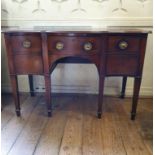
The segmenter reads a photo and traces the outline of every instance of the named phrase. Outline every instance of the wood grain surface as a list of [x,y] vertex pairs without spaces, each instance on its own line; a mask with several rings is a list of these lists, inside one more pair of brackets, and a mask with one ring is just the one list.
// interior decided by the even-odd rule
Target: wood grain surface
[[40,95],[37,94],[35,98],[28,95],[19,96],[23,99],[22,110],[22,116],[19,118],[13,113],[14,107],[12,106],[13,100],[11,95],[2,95],[2,102],[3,106],[2,113],[2,122],[3,127],[1,132],[2,137],[1,141],[2,155],[68,155],[152,155],[152,112],[152,99],[140,99],[137,118],[134,122],[129,119],[130,111],[131,98],[127,98],[123,100],[113,97],[105,97],[103,102],[104,108],[102,119],[96,119],[96,104],[97,96],[93,95],[63,94],[54,94],[52,99],[54,106],[54,112],[53,117],[49,118],[46,115],[45,99],[42,94]]

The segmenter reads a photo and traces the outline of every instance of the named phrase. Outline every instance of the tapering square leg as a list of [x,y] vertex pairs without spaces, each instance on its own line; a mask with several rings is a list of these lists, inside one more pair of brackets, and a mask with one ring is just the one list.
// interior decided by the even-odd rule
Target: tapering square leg
[[140,88],[141,82],[141,78],[135,78],[134,81],[134,87],[133,96],[132,105],[131,116],[131,120],[135,120],[137,108],[139,95]]
[[19,96],[18,87],[18,83],[17,76],[15,75],[10,75],[11,82],[12,86],[12,91],[15,104],[16,111],[16,115],[19,116],[21,115],[20,110],[20,103]]
[[50,75],[45,75],[45,87],[46,93],[45,91],[46,99],[47,109],[48,113],[48,117],[51,117],[52,115],[52,109],[51,96],[51,80]]
[[102,114],[102,111],[103,99],[104,85],[104,77],[100,76],[99,79],[99,89],[98,102],[98,113],[97,114],[98,118],[101,118]]
[[30,93],[30,94],[32,97],[35,96],[34,90],[33,79],[33,75],[28,75],[29,81]]
[[124,99],[125,95],[126,86],[127,80],[127,76],[124,76],[122,82],[122,88],[120,98]]

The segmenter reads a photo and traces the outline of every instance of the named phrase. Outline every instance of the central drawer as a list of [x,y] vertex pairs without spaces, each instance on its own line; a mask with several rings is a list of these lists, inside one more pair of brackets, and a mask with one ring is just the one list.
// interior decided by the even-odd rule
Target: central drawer
[[60,55],[63,54],[80,55],[85,55],[98,54],[100,50],[100,48],[101,42],[99,37],[89,37],[71,36],[54,36],[50,35],[52,36],[48,36],[48,46],[49,54],[56,54]]

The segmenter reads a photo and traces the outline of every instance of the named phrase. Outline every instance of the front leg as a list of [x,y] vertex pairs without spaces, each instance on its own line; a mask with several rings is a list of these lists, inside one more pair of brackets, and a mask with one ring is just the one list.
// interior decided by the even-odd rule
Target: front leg
[[132,105],[131,116],[131,120],[135,120],[137,108],[139,95],[140,88],[141,82],[141,78],[139,77],[137,78],[135,78],[134,81],[134,87],[133,96]]
[[16,111],[16,115],[19,117],[21,115],[20,110],[20,102],[19,97],[18,86],[17,75],[10,75],[11,82],[12,86],[12,91],[14,99]]
[[48,113],[48,117],[51,117],[52,115],[52,109],[51,96],[51,82],[50,73],[49,75],[45,75],[45,89],[46,89],[45,93],[46,97],[46,101]]

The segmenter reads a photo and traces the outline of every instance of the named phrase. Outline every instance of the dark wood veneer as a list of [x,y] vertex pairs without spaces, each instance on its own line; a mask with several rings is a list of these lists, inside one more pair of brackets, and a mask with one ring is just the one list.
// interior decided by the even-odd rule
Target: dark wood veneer
[[[130,76],[135,78],[134,87],[134,91],[132,108],[131,119],[134,120],[135,118],[142,75],[142,71],[143,67],[145,52],[146,45],[147,33],[133,32],[116,33],[108,31],[100,32],[89,32],[85,31],[77,32],[23,32],[21,31],[17,32],[13,32],[5,32],[5,38],[8,60],[10,75],[11,80],[12,84],[17,116],[20,116],[20,107],[18,91],[17,75],[28,74],[29,76],[31,95],[34,96],[33,82],[33,74],[44,75],[45,81],[46,95],[46,99],[48,112],[48,116],[52,115],[51,88],[51,82],[50,75],[58,63],[92,63],[96,65],[98,71],[99,79],[98,111],[98,118],[101,118],[102,110],[103,99],[104,85],[104,80],[106,76],[123,76],[123,82],[122,86],[121,97],[124,98],[126,85],[127,77]],[[121,47],[119,45],[120,41],[125,41]],[[57,42],[63,43],[63,46],[59,45],[57,48]],[[23,44],[24,41],[29,41]]]
[[106,58],[107,63],[106,64],[107,68],[106,66],[106,75],[129,75],[133,76],[136,75],[138,68],[139,61],[139,57],[136,55],[129,55],[117,54],[109,55],[111,54],[107,55],[107,60]]
[[[123,36],[117,35],[119,36],[109,36],[108,43],[108,52],[120,52],[124,53],[122,52],[126,53],[126,52],[130,53],[137,52],[139,51],[140,43],[140,38],[135,36]],[[126,41],[128,44],[128,46],[126,50],[121,50],[118,45],[121,41]]]
[[43,74],[43,64],[42,57],[37,55],[14,55],[13,57],[14,65],[15,69],[14,67],[16,73],[19,74]]
[[[101,44],[100,38],[98,37],[72,37],[62,36],[64,37],[60,36],[49,36],[48,39],[48,46],[49,54],[55,54],[59,55],[70,54],[75,54],[73,55],[78,54],[76,55],[82,54],[86,54],[84,55],[91,54],[96,54],[100,51],[98,49],[100,48]],[[84,44],[86,43],[88,42],[92,43],[92,50],[89,51],[85,51],[84,48]],[[56,45],[59,41],[60,42],[64,44],[64,48],[62,50],[58,50],[56,49]]]
[[[41,35],[39,34],[28,34],[27,33],[23,34],[19,35],[20,34],[14,35],[16,34],[12,35],[11,34],[10,40],[11,38],[11,45],[13,50],[13,54],[28,54],[37,53],[41,53]],[[31,44],[29,48],[24,48],[23,46],[23,42],[25,41],[29,41]]]

